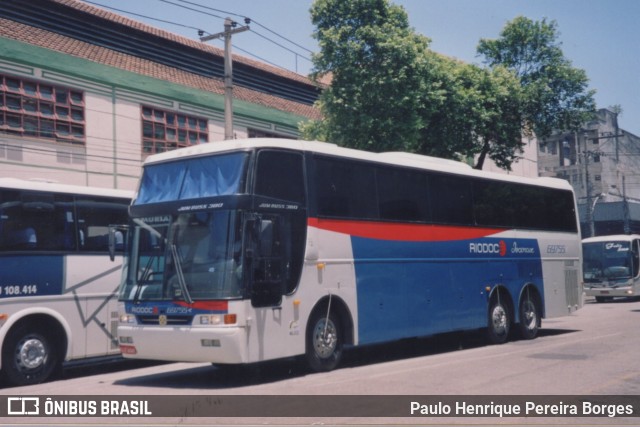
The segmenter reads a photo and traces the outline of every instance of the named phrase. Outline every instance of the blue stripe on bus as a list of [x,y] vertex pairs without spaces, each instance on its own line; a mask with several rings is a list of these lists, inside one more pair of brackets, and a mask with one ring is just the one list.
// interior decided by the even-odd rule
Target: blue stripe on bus
[[19,256],[6,256],[0,257],[0,299],[22,296],[32,296],[59,295],[62,293],[64,276],[64,257],[61,255],[21,255]]
[[460,330],[484,327],[487,322],[487,293],[485,288],[500,284],[509,289],[515,304],[524,283],[535,283],[542,297],[542,265],[537,241],[532,239],[484,238],[466,240],[431,242],[415,242],[380,240],[351,236],[354,255],[358,305],[358,323],[359,343],[364,344]]

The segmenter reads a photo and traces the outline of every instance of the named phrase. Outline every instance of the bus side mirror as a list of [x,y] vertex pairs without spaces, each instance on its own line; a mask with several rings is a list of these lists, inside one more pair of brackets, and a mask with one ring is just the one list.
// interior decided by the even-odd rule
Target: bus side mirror
[[256,257],[251,260],[252,264],[251,282],[251,299],[253,307],[271,307],[280,305],[285,289],[284,265],[285,261],[278,247],[279,241],[275,225],[273,220],[263,219],[257,219],[253,225],[253,239],[255,243],[256,251],[250,253]]

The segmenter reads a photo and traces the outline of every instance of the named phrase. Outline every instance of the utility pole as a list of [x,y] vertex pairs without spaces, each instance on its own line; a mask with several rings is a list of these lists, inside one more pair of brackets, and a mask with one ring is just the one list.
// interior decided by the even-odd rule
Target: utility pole
[[231,35],[249,30],[250,19],[245,17],[245,22],[246,26],[236,28],[238,23],[226,17],[224,24],[224,31],[222,32],[199,38],[203,42],[222,37],[224,38],[224,73],[225,95],[225,133],[224,140],[234,139],[233,130],[233,81],[231,43]]
[[623,174],[622,179],[623,193],[623,230],[624,234],[630,234],[630,219],[628,202],[626,194],[626,186],[625,177]]
[[[585,141],[583,154],[584,158],[584,162],[586,198],[586,217],[585,219],[589,228],[589,236],[586,237],[591,237],[594,235],[593,208],[591,204],[591,187],[589,173],[589,157],[592,153],[588,149],[588,136],[586,132],[584,134],[584,141]],[[575,135],[577,143],[578,140],[577,133]]]
[[[583,152],[584,160],[585,177],[586,185],[586,220],[590,228],[590,236],[593,236],[595,231],[595,226],[593,217],[595,202],[591,204],[592,197],[591,194],[591,186],[589,174],[589,158],[593,158],[595,163],[597,161],[595,157],[603,157],[608,155],[607,153],[603,153],[599,151],[590,151],[588,147],[588,141],[591,140],[595,142],[611,138],[617,139],[620,136],[624,136],[624,134],[619,134],[618,129],[614,135],[598,136],[590,137],[587,129],[583,135],[585,143]],[[627,210],[626,198],[623,207]],[[575,133],[576,142],[578,140],[577,132]],[[623,187],[624,185],[624,175],[623,177]],[[616,149],[616,151],[616,157],[618,154]],[[596,196],[596,202],[598,200]],[[625,230],[627,227],[625,224]]]

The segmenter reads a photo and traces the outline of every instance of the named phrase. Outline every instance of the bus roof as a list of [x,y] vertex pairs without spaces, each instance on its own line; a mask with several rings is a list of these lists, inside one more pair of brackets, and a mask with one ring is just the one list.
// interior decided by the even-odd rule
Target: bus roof
[[42,191],[57,193],[84,195],[99,196],[132,199],[134,193],[132,191],[104,188],[72,185],[62,184],[53,182],[34,180],[26,180],[14,178],[0,178],[0,188],[21,190]]
[[278,148],[332,155],[340,157],[394,165],[399,165],[421,169],[437,171],[477,177],[563,189],[572,190],[571,185],[564,179],[544,177],[530,178],[477,170],[462,162],[404,152],[390,152],[376,153],[342,147],[332,143],[274,138],[249,138],[207,143],[178,149],[149,156],[145,161],[145,165],[192,157],[238,150],[249,150],[255,148]]
[[625,242],[631,241],[635,239],[640,239],[640,235],[634,234],[620,234],[616,235],[612,235],[598,236],[586,238],[582,240],[582,243],[596,243],[600,242],[621,241],[627,241]]

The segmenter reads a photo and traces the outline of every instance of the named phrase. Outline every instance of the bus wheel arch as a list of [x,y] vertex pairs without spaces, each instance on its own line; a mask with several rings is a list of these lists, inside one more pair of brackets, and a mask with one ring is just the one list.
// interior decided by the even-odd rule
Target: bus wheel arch
[[541,296],[536,287],[532,284],[527,284],[523,289],[520,296],[520,300],[518,306],[518,328],[520,336],[524,339],[532,339],[536,337],[541,326],[541,320],[543,315],[542,308],[542,301]]
[[506,288],[499,285],[492,290],[489,296],[487,334],[489,341],[494,344],[500,344],[504,343],[508,340],[514,319],[514,308],[513,301],[510,294]]
[[313,371],[322,372],[333,370],[340,363],[344,345],[353,343],[353,321],[347,306],[341,298],[334,296],[327,296],[320,300],[312,310],[306,327],[305,340],[305,357],[308,365]]
[[5,336],[1,351],[2,363],[2,376],[12,385],[28,385],[41,383],[61,374],[62,366],[67,350],[67,335],[64,327],[55,318],[45,314],[32,314],[21,319],[13,324]]

